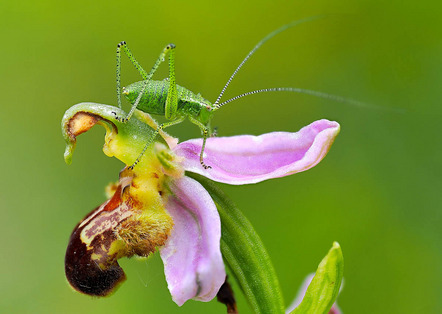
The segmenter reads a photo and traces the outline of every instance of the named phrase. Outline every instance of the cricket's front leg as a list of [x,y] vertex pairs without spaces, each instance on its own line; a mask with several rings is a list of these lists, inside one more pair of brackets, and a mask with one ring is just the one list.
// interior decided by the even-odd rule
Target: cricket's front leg
[[190,116],[189,115],[189,120],[200,128],[202,132],[203,136],[203,142],[200,154],[200,162],[203,168],[206,169],[211,169],[212,167],[208,165],[205,164],[203,160],[204,151],[207,139],[208,138],[210,133],[211,133],[209,127],[206,126],[202,123],[194,118]]
[[117,45],[116,56],[116,79],[117,97],[118,105],[120,109],[122,108],[121,95],[121,82],[120,78],[121,74],[121,50],[123,50],[131,62],[140,73],[144,80],[148,80],[148,76],[147,72],[146,72],[135,58],[128,47],[126,42],[122,41]]
[[211,169],[212,167],[208,165],[205,164],[203,160],[203,156],[205,147],[209,132],[208,128],[206,128],[202,131],[203,133],[203,142],[201,151],[200,156],[200,162],[203,168],[206,169]]
[[133,169],[140,161],[147,149],[153,142],[161,130],[173,125],[180,123],[185,120],[185,116],[182,116],[176,119],[176,120],[165,123],[160,124],[158,127],[146,143],[141,153],[140,154],[131,166],[129,166],[129,169]]

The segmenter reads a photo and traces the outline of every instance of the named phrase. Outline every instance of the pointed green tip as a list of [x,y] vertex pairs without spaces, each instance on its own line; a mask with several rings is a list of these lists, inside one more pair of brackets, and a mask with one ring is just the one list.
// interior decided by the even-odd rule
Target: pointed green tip
[[332,247],[320,263],[314,277],[311,282],[306,291],[303,299],[299,306],[292,311],[291,314],[312,313],[328,313],[336,300],[342,282],[344,262],[341,248],[338,242],[333,242]]
[[337,256],[337,258],[336,256],[337,262],[343,263],[343,256],[341,247],[339,243],[335,241],[333,244],[332,249],[331,247],[330,252],[334,251]]
[[64,159],[66,163],[66,164],[70,165],[72,162],[72,158],[73,152],[75,148],[75,142],[70,142],[66,144],[66,146],[64,154]]
[[332,246],[328,253],[321,262],[318,268],[322,268],[335,271],[340,274],[338,276],[342,276],[343,268],[343,257],[342,250],[338,242],[334,241]]

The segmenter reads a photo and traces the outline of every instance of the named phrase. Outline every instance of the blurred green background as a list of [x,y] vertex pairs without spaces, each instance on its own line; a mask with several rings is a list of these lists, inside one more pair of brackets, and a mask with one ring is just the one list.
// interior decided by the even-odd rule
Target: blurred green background
[[[345,286],[338,300],[344,313],[441,313],[441,282],[442,130],[442,60],[442,5],[437,1],[222,1],[80,1],[0,1],[0,31],[2,42],[0,87],[2,94],[0,133],[2,176],[0,183],[2,238],[0,313],[225,313],[225,307],[215,301],[208,303],[189,301],[181,309],[172,302],[165,281],[161,259],[156,255],[148,260],[122,259],[128,279],[113,296],[103,299],[90,298],[72,291],[64,277],[64,253],[70,233],[80,219],[104,200],[104,185],[117,179],[122,163],[101,153],[104,130],[98,127],[80,137],[71,167],[63,161],[64,142],[60,130],[60,120],[65,110],[78,102],[87,101],[115,104],[115,49],[118,42],[126,40],[143,67],[149,70],[166,43],[176,43],[176,71],[178,83],[214,101],[230,75],[249,50],[267,33],[290,21],[320,14],[328,14],[326,18],[291,29],[268,42],[249,60],[232,83],[223,99],[254,89],[282,86],[296,86],[349,97],[385,108],[363,108],[298,94],[276,93],[246,97],[219,110],[214,122],[222,136],[296,130],[319,118],[340,121],[342,131],[325,160],[313,169],[297,175],[247,186],[223,187],[251,221],[266,245],[280,279],[286,303],[290,303],[304,277],[315,269],[335,239],[342,245],[345,261]],[[198,128],[187,122],[169,129],[170,133],[184,140],[200,136]],[[123,58],[122,85],[139,80],[139,75],[127,59]],[[250,311],[239,290],[235,287],[241,313]],[[167,66],[162,66],[155,77],[160,80],[168,74]],[[390,108],[403,108],[403,114]]]

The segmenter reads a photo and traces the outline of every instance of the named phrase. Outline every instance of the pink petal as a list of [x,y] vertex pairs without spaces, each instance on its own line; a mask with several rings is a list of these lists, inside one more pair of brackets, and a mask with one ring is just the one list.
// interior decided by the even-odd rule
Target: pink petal
[[209,301],[213,299],[224,282],[226,276],[220,248],[221,229],[220,218],[215,205],[207,191],[196,181],[188,177],[184,177],[173,181],[170,185],[173,194],[168,200],[166,207],[173,219],[175,224],[171,234],[160,253],[164,263],[166,278],[173,300],[180,306],[190,299],[202,301]]
[[235,185],[253,183],[284,176],[307,170],[314,166],[324,158],[340,129],[339,123],[323,119],[313,122],[296,133],[276,132],[255,136],[246,135],[229,137],[213,138],[208,138],[204,154],[204,162],[213,168],[205,170],[201,165],[199,159],[203,139],[194,139],[178,144],[174,150],[177,155],[184,157],[183,165],[185,170],[201,174],[212,180]]

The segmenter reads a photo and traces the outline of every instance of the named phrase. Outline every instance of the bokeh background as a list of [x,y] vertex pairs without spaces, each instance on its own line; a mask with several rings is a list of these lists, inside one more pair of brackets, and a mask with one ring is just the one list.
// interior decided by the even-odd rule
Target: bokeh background
[[[265,243],[280,279],[286,303],[290,303],[304,277],[315,269],[334,241],[340,241],[345,259],[345,286],[338,300],[344,313],[441,313],[441,297],[442,115],[442,6],[439,1],[345,1],[150,1],[28,1],[0,1],[0,31],[2,42],[0,65],[1,112],[0,117],[1,168],[0,195],[2,249],[0,263],[0,313],[225,313],[225,307],[215,301],[207,303],[189,301],[181,309],[172,302],[165,281],[161,259],[156,255],[146,260],[120,260],[128,279],[113,296],[103,299],[90,298],[72,291],[64,277],[64,253],[70,233],[80,219],[104,200],[104,185],[117,179],[122,163],[104,155],[101,150],[104,130],[98,127],[80,137],[72,166],[67,166],[63,161],[64,142],[60,132],[60,120],[65,110],[78,102],[87,101],[115,104],[115,49],[118,42],[125,39],[144,68],[150,69],[165,44],[176,43],[176,82],[214,101],[231,73],[254,45],[269,32],[290,21],[325,13],[326,18],[296,27],[271,40],[250,59],[232,83],[224,99],[243,92],[266,87],[293,86],[312,89],[356,99],[374,106],[358,107],[298,94],[276,93],[246,97],[219,110],[214,122],[222,136],[296,130],[317,119],[326,118],[340,122],[342,130],[328,156],[315,168],[297,175],[247,186],[223,187],[250,220]],[[170,133],[184,140],[200,136],[198,128],[188,122],[169,129]],[[122,85],[139,80],[139,75],[127,59],[123,58]],[[241,314],[251,311],[235,285]],[[162,80],[167,74],[167,66],[162,66],[155,77]]]

